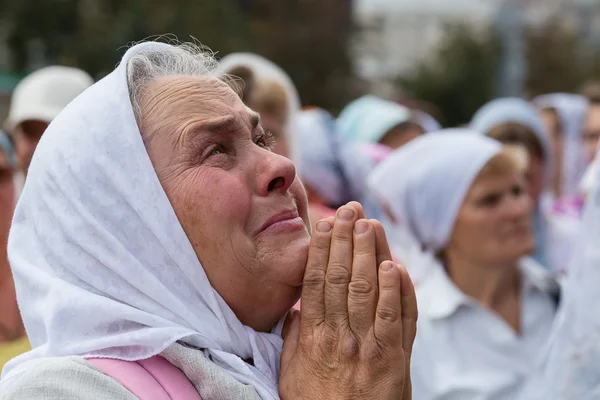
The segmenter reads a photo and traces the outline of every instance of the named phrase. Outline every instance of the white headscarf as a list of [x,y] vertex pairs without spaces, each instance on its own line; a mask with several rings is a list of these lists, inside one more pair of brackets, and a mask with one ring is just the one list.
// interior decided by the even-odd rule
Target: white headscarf
[[300,99],[296,88],[293,82],[287,73],[281,68],[267,59],[256,54],[250,53],[231,53],[219,61],[221,74],[228,74],[237,67],[245,67],[251,70],[254,78],[257,83],[264,82],[276,82],[280,84],[286,92],[288,108],[288,115],[286,128],[285,130],[290,148],[290,158],[299,166],[301,146],[296,118],[301,106]]
[[410,110],[413,115],[413,122],[417,123],[426,133],[435,132],[440,131],[442,128],[441,124],[432,116],[424,111],[418,110]]
[[459,210],[472,183],[486,163],[501,151],[501,144],[491,139],[478,135],[466,129],[453,129],[442,131],[449,133],[422,136],[397,149],[372,172],[368,179],[368,185],[378,198],[386,202],[398,223],[406,228],[424,249],[434,252],[442,249],[448,242]]
[[482,134],[487,134],[490,130],[499,125],[506,123],[517,123],[526,127],[534,133],[542,145],[545,157],[545,172],[548,183],[552,175],[552,169],[553,157],[552,146],[549,135],[537,110],[531,103],[519,98],[499,98],[489,102],[478,110],[475,114],[470,124],[470,128]]
[[533,101],[536,106],[541,109],[552,108],[556,109],[563,129],[564,139],[563,158],[564,162],[563,173],[563,186],[566,195],[572,195],[578,193],[578,185],[585,172],[586,166],[585,158],[583,153],[582,134],[585,116],[589,104],[586,98],[580,95],[565,93],[556,93],[536,97]]
[[335,129],[335,121],[330,114],[324,110],[316,108],[300,112],[297,119],[301,141],[301,168],[299,172],[300,178],[328,202],[328,206],[338,206],[348,201],[349,192],[339,159],[340,144]]
[[401,124],[409,121],[411,114],[408,108],[396,103],[382,99],[372,95],[366,95],[352,102],[343,109],[337,120],[337,125],[341,137],[348,141],[367,142],[374,143],[378,142],[393,128]]
[[[172,47],[158,43],[145,43],[130,48],[115,71],[80,95],[53,121],[41,140],[33,158],[24,190],[16,210],[8,246],[8,251],[16,286],[19,305],[33,350],[9,362],[3,372],[2,385],[10,384],[10,378],[44,358],[71,355],[137,360],[155,356],[177,340],[202,349],[206,356],[229,371],[239,382],[252,385],[262,398],[277,398],[280,353],[282,348],[281,321],[273,333],[259,333],[241,323],[231,309],[211,285],[159,182],[147,153],[132,110],[126,79],[126,63],[137,52],[167,51]],[[254,367],[242,361],[252,358]]]

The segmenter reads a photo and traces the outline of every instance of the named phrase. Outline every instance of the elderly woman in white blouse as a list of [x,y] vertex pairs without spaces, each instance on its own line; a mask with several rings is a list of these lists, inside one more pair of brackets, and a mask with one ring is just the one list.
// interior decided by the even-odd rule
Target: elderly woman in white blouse
[[[356,202],[343,206],[333,218],[319,222],[311,236],[305,192],[291,161],[270,151],[274,144],[261,127],[258,115],[244,105],[238,95],[217,77],[215,60],[193,46],[144,43],[129,49],[117,69],[78,97],[54,120],[41,140],[30,167],[27,183],[16,210],[8,248],[20,308],[33,350],[11,361],[3,371],[0,392],[2,399],[235,399],[353,398],[410,399],[409,356],[416,329],[416,303],[406,271],[392,263],[381,224],[363,219],[363,210]],[[302,292],[302,315],[287,314]],[[157,390],[138,385],[141,378]]]
[[516,149],[504,149],[500,143],[467,130],[448,130],[416,139],[391,155],[370,176],[371,188],[388,186],[386,199],[395,218],[423,249],[424,253],[413,265],[407,265],[409,272],[425,270],[426,274],[417,286],[420,320],[412,360],[413,393],[415,399],[517,399],[523,384],[533,369],[547,340],[557,307],[557,285],[538,264],[524,257],[531,252],[535,244],[531,228],[531,202],[524,187],[523,166]]

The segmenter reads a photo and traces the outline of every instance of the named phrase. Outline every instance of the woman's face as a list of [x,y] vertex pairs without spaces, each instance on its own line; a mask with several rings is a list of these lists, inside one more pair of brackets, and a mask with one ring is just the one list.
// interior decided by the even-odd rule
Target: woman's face
[[447,251],[456,251],[463,258],[480,265],[506,264],[534,251],[535,242],[531,229],[531,202],[524,188],[524,182],[520,174],[508,174],[477,179],[470,189],[459,211]]
[[0,283],[10,272],[8,266],[6,247],[10,225],[12,220],[15,196],[15,190],[13,178],[13,170],[5,153],[0,148],[0,243],[2,244],[0,247]]
[[142,112],[141,131],[151,160],[161,183],[212,285],[230,306],[242,322],[258,330],[267,330],[298,300],[307,256],[310,234],[306,194],[291,161],[270,151],[272,144],[260,125],[258,115],[245,106],[240,99],[227,85],[216,79],[208,77],[169,77],[158,80],[150,86],[142,98],[141,108]]

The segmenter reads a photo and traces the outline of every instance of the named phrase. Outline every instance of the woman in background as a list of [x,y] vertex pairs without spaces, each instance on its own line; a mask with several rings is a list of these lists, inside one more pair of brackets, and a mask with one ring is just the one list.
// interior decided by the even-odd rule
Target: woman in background
[[311,217],[311,221],[315,224],[321,219],[335,215],[335,209],[351,199],[348,186],[340,160],[340,144],[335,125],[335,120],[326,110],[316,108],[302,110],[298,115],[297,120],[301,142],[301,159],[299,163],[301,167],[298,173],[306,189]]
[[467,130],[453,130],[419,138],[390,155],[373,173],[372,180],[383,181],[380,175],[395,173],[393,212],[419,244],[425,253],[416,265],[407,266],[409,273],[424,267],[428,273],[417,287],[419,310],[418,336],[415,342],[412,361],[413,398],[421,400],[438,399],[517,399],[524,382],[532,371],[548,337],[557,305],[557,283],[536,262],[524,257],[532,251],[535,243],[530,220],[531,202],[525,189],[522,160],[513,149],[504,149],[500,143]]
[[296,117],[301,107],[298,93],[290,77],[277,65],[263,57],[250,53],[233,53],[220,60],[220,73],[224,76],[230,75],[224,80],[238,92],[247,106],[260,114],[261,124],[264,128],[276,141],[274,152],[289,158],[296,162],[300,161],[300,141]]
[[585,117],[588,106],[588,102],[583,96],[566,93],[555,93],[536,97],[533,102],[538,108],[547,132],[550,134],[553,148],[554,159],[552,179],[553,194],[556,199],[577,194],[582,177],[587,165],[584,155],[583,146],[583,134]]
[[7,241],[15,203],[15,189],[14,176],[17,166],[16,158],[10,140],[4,132],[0,131],[0,369],[12,358],[26,351],[30,348],[18,308],[13,280],[7,256]]
[[548,230],[547,215],[554,201],[551,189],[551,180],[553,168],[553,155],[551,141],[536,108],[526,101],[518,98],[502,98],[491,101],[478,110],[471,121],[470,128],[479,133],[495,139],[502,143],[521,146],[527,150],[529,160],[526,172],[527,190],[533,202],[533,226],[536,242],[533,257],[541,264],[546,267],[550,267],[548,257]]

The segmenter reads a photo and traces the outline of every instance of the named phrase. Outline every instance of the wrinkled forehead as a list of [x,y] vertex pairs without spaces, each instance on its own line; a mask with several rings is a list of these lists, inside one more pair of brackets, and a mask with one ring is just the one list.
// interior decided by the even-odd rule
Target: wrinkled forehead
[[241,100],[231,88],[218,78],[210,76],[170,76],[160,78],[151,83],[144,92],[141,101],[142,108],[171,116],[195,114],[235,114],[240,117],[248,112],[246,107]]

